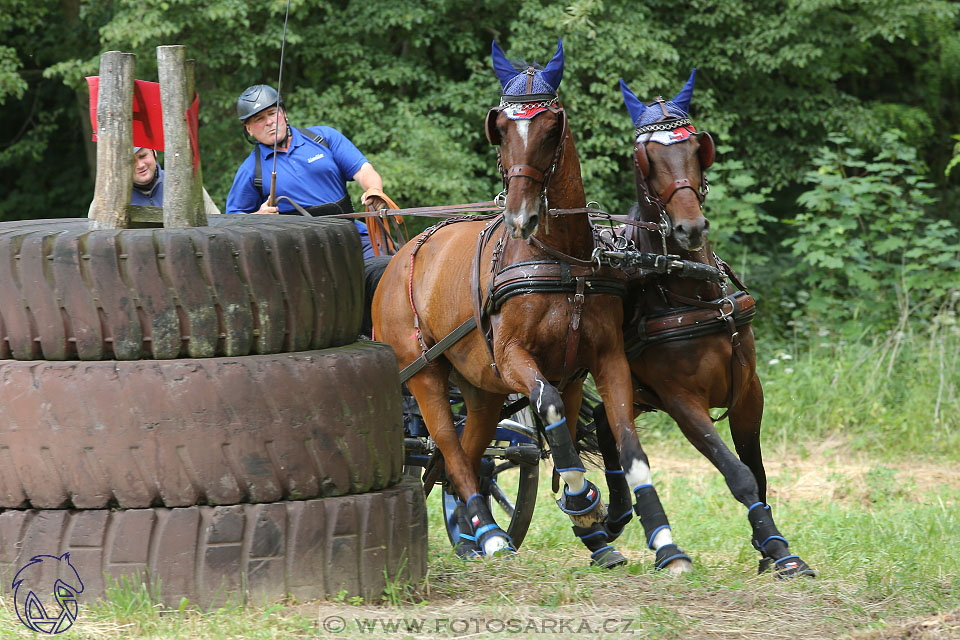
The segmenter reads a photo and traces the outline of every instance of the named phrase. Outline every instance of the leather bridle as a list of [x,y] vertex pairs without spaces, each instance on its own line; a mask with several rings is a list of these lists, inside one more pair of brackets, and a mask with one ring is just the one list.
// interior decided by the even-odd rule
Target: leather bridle
[[509,191],[510,183],[514,178],[526,178],[540,185],[539,198],[541,213],[549,212],[549,204],[546,196],[550,181],[561,161],[565,140],[569,134],[567,114],[555,95],[545,94],[514,95],[502,96],[500,105],[491,108],[485,119],[485,129],[487,138],[491,145],[500,146],[502,142],[502,137],[496,127],[497,116],[505,109],[517,105],[523,105],[529,108],[544,107],[544,111],[534,115],[532,119],[544,112],[549,112],[558,116],[560,123],[560,134],[558,143],[550,163],[545,170],[526,164],[514,164],[507,170],[502,163],[502,151],[498,148],[497,157],[498,169],[502,179],[503,189],[497,200],[502,201]]

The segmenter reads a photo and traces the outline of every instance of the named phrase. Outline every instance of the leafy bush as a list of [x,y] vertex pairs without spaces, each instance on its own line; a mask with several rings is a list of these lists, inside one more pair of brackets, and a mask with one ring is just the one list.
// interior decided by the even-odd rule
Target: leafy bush
[[852,146],[848,138],[838,134],[829,135],[830,145],[821,149],[814,161],[817,168],[806,173],[806,182],[813,186],[797,199],[802,211],[787,221],[795,230],[784,243],[800,261],[786,273],[811,293],[799,302],[794,317],[814,328],[851,320],[885,329],[913,318],[930,319],[948,294],[960,288],[960,245],[957,228],[949,221],[928,216],[925,209],[934,202],[930,194],[933,184],[924,180],[925,169],[914,148],[905,143],[902,133],[893,129],[880,135],[880,150],[868,160],[864,149]]

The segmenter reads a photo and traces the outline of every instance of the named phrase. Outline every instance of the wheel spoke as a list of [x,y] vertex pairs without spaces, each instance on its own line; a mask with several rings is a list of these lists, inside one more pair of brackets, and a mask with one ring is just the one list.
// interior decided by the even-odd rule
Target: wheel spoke
[[493,481],[490,486],[490,490],[491,496],[495,499],[498,504],[509,517],[513,518],[515,511],[515,506],[497,483]]

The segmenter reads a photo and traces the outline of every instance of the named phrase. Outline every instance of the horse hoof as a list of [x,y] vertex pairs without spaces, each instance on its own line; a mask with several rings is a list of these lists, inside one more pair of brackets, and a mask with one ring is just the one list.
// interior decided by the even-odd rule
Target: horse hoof
[[483,555],[490,557],[494,557],[504,555],[514,555],[516,551],[509,537],[504,532],[500,535],[491,535],[484,540],[481,547]]
[[486,554],[484,558],[491,559],[508,559],[513,558],[519,555],[518,551],[511,545],[508,545],[490,554]]
[[693,572],[693,567],[691,560],[678,559],[668,563],[665,567],[660,567],[665,570],[671,575],[677,576]]
[[483,551],[472,539],[468,539],[461,536],[461,542],[454,547],[454,551],[459,558],[469,561],[480,560],[483,556]]
[[795,555],[789,555],[777,560],[769,557],[765,557],[760,560],[758,571],[761,574],[773,568],[777,578],[783,580],[801,576],[807,576],[813,578],[817,576],[816,571],[809,567],[802,559]]
[[606,547],[591,554],[591,567],[597,567],[605,569],[610,569],[628,564],[628,559],[612,547]]
[[658,549],[656,553],[655,568],[659,570],[666,570],[672,575],[677,575],[692,572],[692,559],[686,554],[676,545],[672,543],[663,546]]

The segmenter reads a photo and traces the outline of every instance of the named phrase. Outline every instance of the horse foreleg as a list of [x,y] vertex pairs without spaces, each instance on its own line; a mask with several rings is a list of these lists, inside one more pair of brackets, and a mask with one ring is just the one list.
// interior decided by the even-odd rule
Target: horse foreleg
[[730,409],[729,416],[729,423],[731,435],[738,455],[741,461],[749,467],[757,483],[759,501],[765,502],[766,494],[766,477],[762,459],[760,439],[761,424],[764,401],[762,388],[758,378],[755,374],[752,380],[748,382],[736,406]]
[[[516,388],[526,389],[531,409],[536,412],[546,426],[544,430],[556,471],[563,479],[565,484],[561,497],[557,502],[560,509],[569,516],[574,526],[574,531],[591,551],[592,563],[599,566],[616,566],[626,560],[607,545],[602,523],[606,512],[598,487],[584,478],[585,468],[574,444],[577,414],[565,410],[564,399],[557,388],[549,383],[530,354],[513,344],[497,362],[510,362],[509,367],[501,366],[505,380]],[[574,381],[564,394],[571,404],[573,409],[579,410],[581,381]]]
[[545,432],[556,470],[570,489],[576,493],[583,490],[585,469],[573,443],[574,424],[569,426],[564,407],[564,403],[558,389],[549,383],[541,372],[535,359],[524,349],[514,344],[506,347],[502,356],[498,356],[497,360],[506,383],[516,389],[523,389],[529,399],[531,410],[535,412],[546,426]]
[[780,578],[798,575],[816,575],[803,560],[789,552],[787,540],[781,535],[774,522],[770,506],[761,499],[757,481],[751,469],[734,455],[722,441],[709,415],[704,399],[690,394],[681,393],[672,395],[664,402],[666,411],[671,415],[687,438],[722,474],[733,496],[748,509],[747,515],[753,532],[752,544],[762,555],[759,567],[760,573],[772,567]]
[[616,442],[606,416],[604,404],[602,403],[595,408],[594,417],[599,448],[604,462],[606,483],[609,491],[608,512],[604,523],[609,541],[614,541],[633,517],[633,496],[626,480],[625,473],[621,466]]
[[463,449],[453,423],[453,416],[450,406],[448,380],[449,365],[442,361],[438,361],[425,368],[406,382],[408,388],[415,398],[430,434],[443,456],[446,474],[451,481],[457,494],[463,499],[478,493],[477,478],[472,464]]
[[620,467],[625,471],[626,484],[632,489],[636,503],[634,508],[644,529],[648,547],[655,552],[655,568],[666,569],[672,573],[684,573],[691,570],[691,559],[674,543],[669,523],[654,485],[648,459],[641,446],[633,422],[633,408],[632,387],[629,366],[623,358],[607,357],[598,357],[594,375],[598,391],[603,399],[606,416],[619,450]]
[[[573,532],[591,552],[591,565],[605,568],[610,568],[627,564],[627,559],[609,544],[612,540],[607,527],[608,513],[607,507],[602,500],[600,489],[582,475],[568,472],[567,477],[574,481],[567,483],[561,496],[557,503],[561,510],[569,516],[573,524]],[[565,411],[566,424],[572,442],[576,442],[576,434],[582,397],[582,380],[577,380],[568,385],[562,395]],[[579,488],[573,485],[578,479],[580,483]]]
[[[461,382],[461,389],[467,409],[467,419],[460,439],[461,445],[467,457],[471,462],[475,478],[479,474],[481,461],[484,451],[494,437],[505,395],[486,392]],[[499,527],[490,511],[489,495],[474,494],[463,504],[462,509],[473,532],[473,540],[465,539],[465,546],[473,542],[481,548],[484,555],[491,556],[503,551],[514,551],[514,545],[508,534]]]

